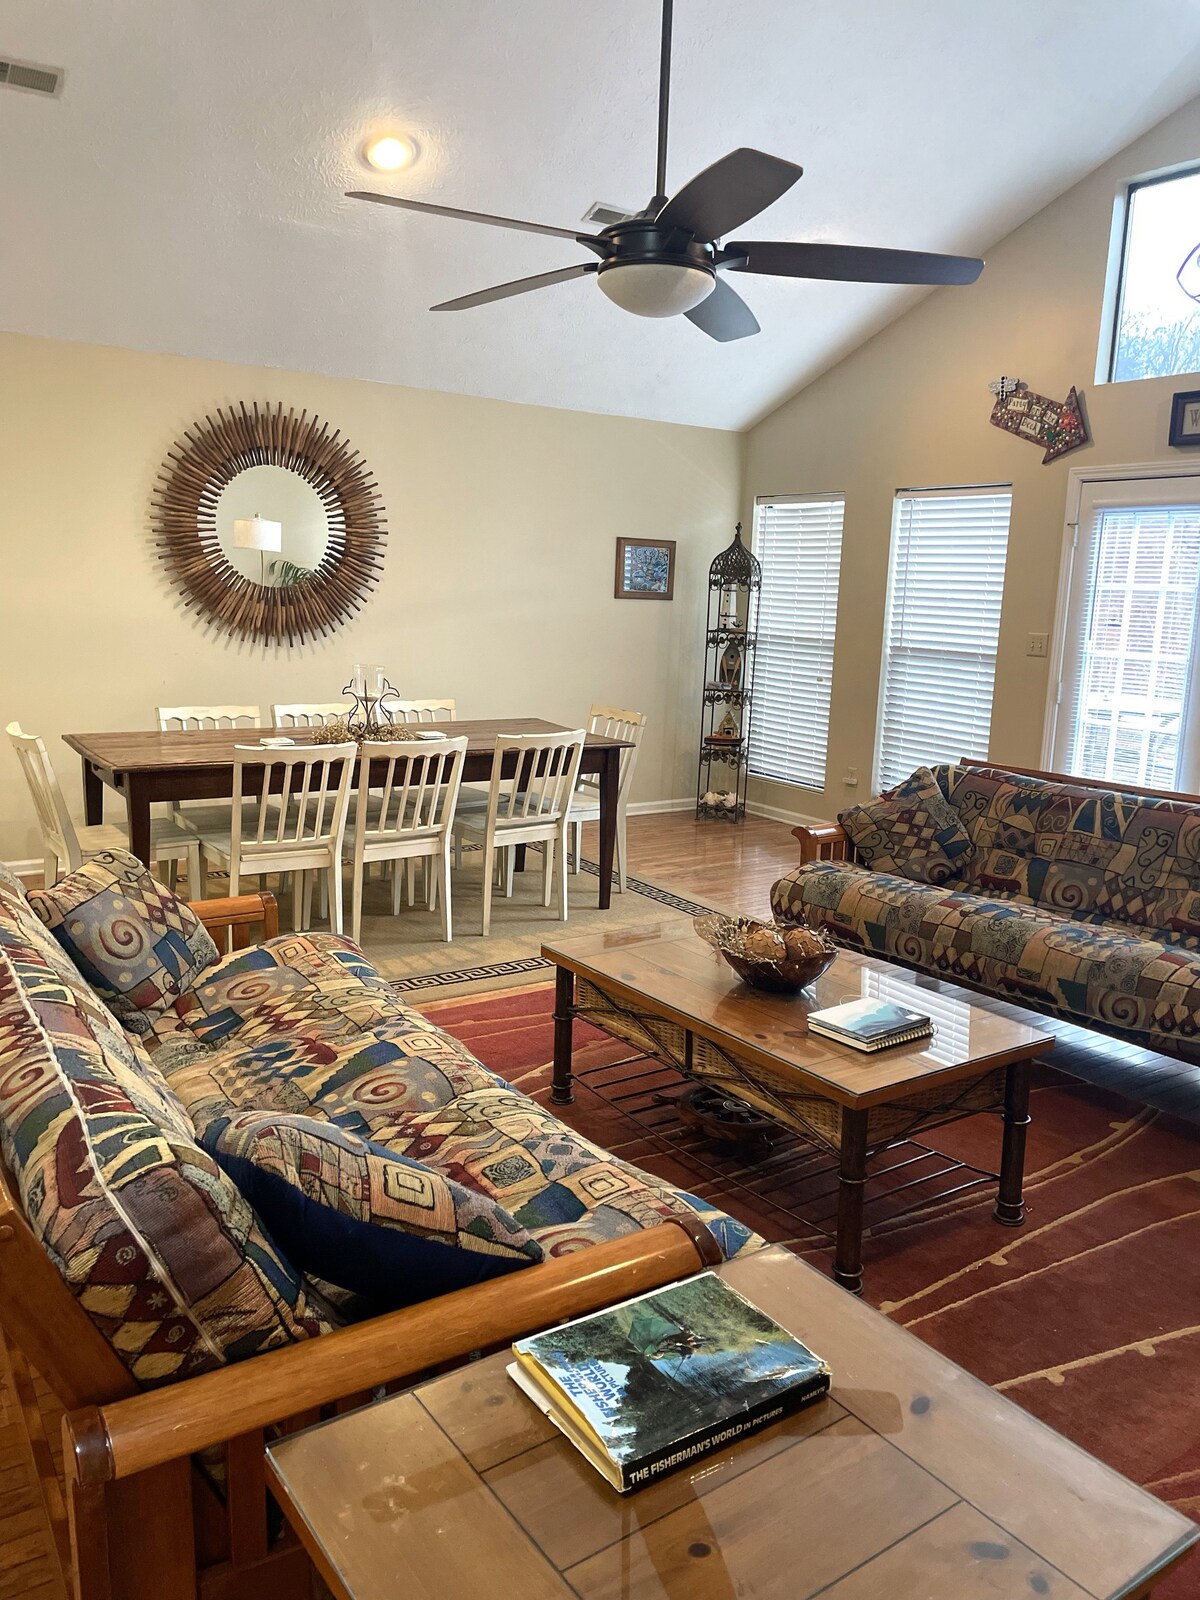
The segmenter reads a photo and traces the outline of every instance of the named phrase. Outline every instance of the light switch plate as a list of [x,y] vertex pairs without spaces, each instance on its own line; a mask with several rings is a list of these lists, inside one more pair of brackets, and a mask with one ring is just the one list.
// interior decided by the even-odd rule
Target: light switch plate
[[1045,658],[1048,653],[1048,634],[1043,632],[1030,632],[1027,636],[1027,648],[1026,653],[1028,657]]

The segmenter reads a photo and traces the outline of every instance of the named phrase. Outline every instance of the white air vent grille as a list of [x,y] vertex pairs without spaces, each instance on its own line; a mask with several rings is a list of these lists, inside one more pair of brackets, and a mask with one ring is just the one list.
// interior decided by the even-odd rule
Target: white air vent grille
[[55,97],[60,91],[64,75],[62,69],[16,60],[0,58],[0,86],[22,91]]
[[592,205],[584,215],[583,220],[604,226],[608,226],[628,219],[636,214],[635,210],[626,210],[606,203],[598,202]]

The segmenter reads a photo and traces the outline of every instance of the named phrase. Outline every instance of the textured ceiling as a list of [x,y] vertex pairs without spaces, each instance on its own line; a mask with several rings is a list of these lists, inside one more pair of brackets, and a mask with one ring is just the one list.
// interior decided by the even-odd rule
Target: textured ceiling
[[[917,290],[742,278],[737,284],[763,324],[760,336],[721,347],[681,319],[648,323],[616,310],[589,279],[467,312],[429,315],[432,302],[588,257],[569,241],[494,230],[344,201],[343,189],[384,185],[399,194],[572,226],[595,199],[640,207],[652,190],[658,0],[8,0],[0,9],[0,52],[67,68],[60,101],[0,91],[0,327],[12,331],[326,373],[557,406],[735,428],[746,425],[905,308]],[[801,162],[806,177],[743,234],[977,253],[1200,89],[1200,6],[1172,0],[1006,0],[857,0],[677,0],[669,188],[736,145],[750,144]],[[365,132],[389,128],[415,136],[422,154],[406,175],[368,178],[356,156]]]

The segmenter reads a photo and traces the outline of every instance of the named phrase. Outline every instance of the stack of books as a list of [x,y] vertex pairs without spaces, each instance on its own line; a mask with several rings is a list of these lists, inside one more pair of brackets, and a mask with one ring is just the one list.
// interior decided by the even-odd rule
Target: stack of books
[[932,1035],[933,1027],[929,1016],[888,1001],[865,998],[809,1013],[807,1020],[809,1031],[863,1051],[871,1052],[902,1044],[911,1043]]
[[827,1364],[711,1271],[515,1343],[508,1373],[602,1476],[621,1494],[642,1487],[716,1449],[723,1448],[825,1396],[831,1383]]

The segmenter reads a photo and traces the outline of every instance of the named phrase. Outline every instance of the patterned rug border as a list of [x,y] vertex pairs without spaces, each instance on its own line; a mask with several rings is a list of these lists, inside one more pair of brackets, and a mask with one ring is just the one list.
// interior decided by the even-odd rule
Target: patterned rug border
[[[542,956],[530,956],[501,962],[481,964],[471,967],[389,980],[392,988],[401,993],[484,982],[499,978],[551,969],[553,964]],[[685,914],[698,915],[717,909],[631,875],[626,876],[626,892],[632,892]],[[582,857],[580,862],[581,870],[599,879],[599,864]],[[618,881],[614,872],[614,887]]]

